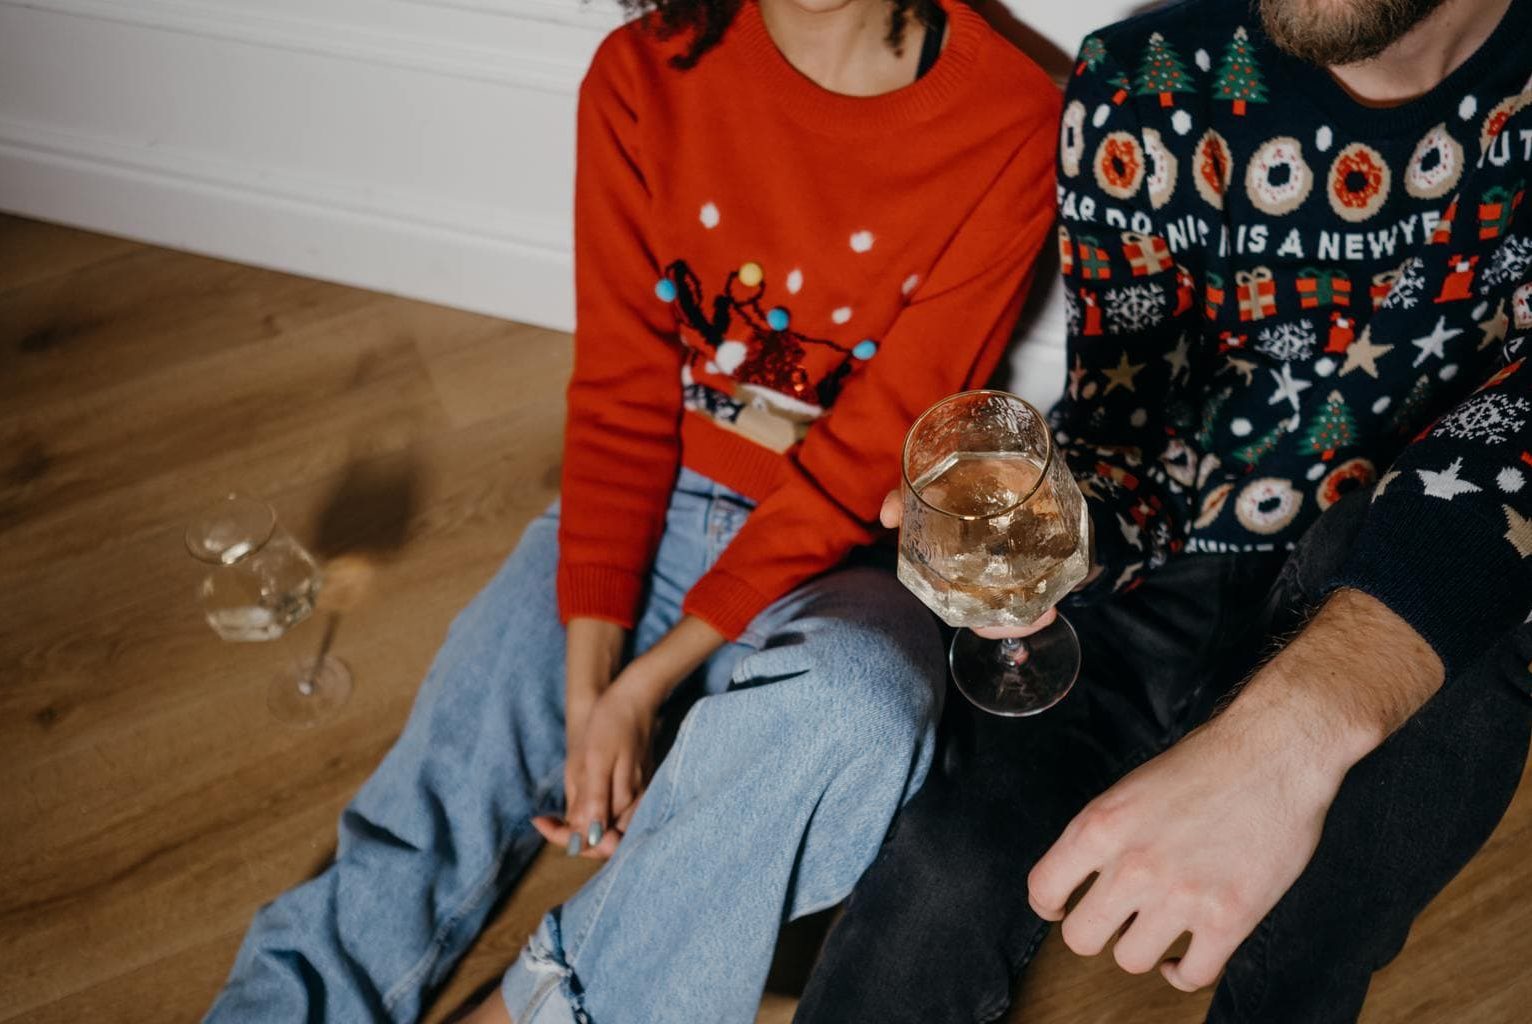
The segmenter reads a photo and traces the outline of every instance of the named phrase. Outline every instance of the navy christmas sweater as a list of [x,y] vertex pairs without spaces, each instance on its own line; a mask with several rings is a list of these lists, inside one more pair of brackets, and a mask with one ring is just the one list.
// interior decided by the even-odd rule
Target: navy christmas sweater
[[1127,587],[1178,553],[1283,550],[1348,490],[1377,483],[1362,534],[1333,586],[1353,586],[1380,599],[1410,623],[1454,670],[1468,663],[1532,610],[1532,367],[1524,366],[1532,330],[1532,143],[1532,0],[1515,0],[1485,46],[1430,93],[1401,106],[1373,110],[1356,103],[1323,71],[1277,51],[1246,4],[1188,0],[1106,29],[1085,40],[1066,97],[1059,158],[1059,246],[1069,301],[1069,379],[1053,418],[1064,450],[1092,504],[1101,574],[1092,590]]

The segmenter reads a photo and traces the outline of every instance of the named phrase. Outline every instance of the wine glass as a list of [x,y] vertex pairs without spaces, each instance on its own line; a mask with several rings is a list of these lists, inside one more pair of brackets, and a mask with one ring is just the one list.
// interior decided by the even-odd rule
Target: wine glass
[[[276,641],[314,612],[324,577],[315,558],[278,524],[275,511],[267,502],[234,492],[196,519],[186,530],[185,543],[192,556],[211,566],[201,585],[201,601],[207,622],[221,639],[232,642]],[[350,673],[343,662],[327,653],[336,621],[333,614],[316,655],[291,648],[285,665],[267,686],[267,707],[276,718],[288,724],[311,725],[334,712],[348,699],[353,685]]]
[[978,636],[971,629],[1025,626],[1035,621],[1088,575],[1090,564],[1088,511],[1080,491],[1056,447],[1044,415],[1024,400],[999,390],[977,390],[950,396],[925,411],[908,432],[904,447],[898,573],[900,581],[950,626],[961,627],[954,638],[949,660],[954,681],[969,700],[988,712],[1012,717],[1036,714],[1059,702],[1073,685],[1080,667],[1080,647],[1072,627],[1062,618],[1025,638],[993,640]]

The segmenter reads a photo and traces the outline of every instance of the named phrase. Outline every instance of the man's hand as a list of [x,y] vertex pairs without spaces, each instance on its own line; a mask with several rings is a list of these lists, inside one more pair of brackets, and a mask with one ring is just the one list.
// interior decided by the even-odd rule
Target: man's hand
[[[1317,845],[1324,816],[1339,786],[1339,772],[1311,758],[1304,746],[1259,722],[1232,728],[1220,720],[1193,733],[1169,751],[1134,771],[1085,808],[1028,876],[1032,908],[1046,920],[1062,920],[1065,944],[1080,955],[1095,956],[1132,919],[1114,950],[1120,967],[1136,975],[1153,969],[1185,931],[1194,937],[1185,957],[1160,969],[1173,986],[1189,992],[1211,983],[1234,950],[1300,874]],[[1097,876],[1082,899],[1065,918],[1065,906],[1072,892],[1093,874]]]
[[[1076,953],[1093,956],[1125,928],[1113,951],[1120,966],[1135,974],[1157,966],[1172,985],[1188,992],[1212,983],[1234,951],[1300,875],[1317,846],[1323,821],[1348,769],[1423,705],[1443,681],[1442,663],[1413,630],[1378,601],[1357,591],[1339,591],[1295,640],[1257,674],[1228,710],[1113,786],[1081,811],[1028,877],[1033,909],[1047,920],[1063,920],[1063,938]],[[1188,931],[1191,944],[1180,960],[1163,963],[1167,949]],[[1071,894],[1094,875],[1087,892],[1065,916]]]
[[[1011,627],[981,628],[973,631],[979,635],[989,639],[1001,639],[1025,637],[1041,630],[1053,623],[1057,616],[1056,610],[1050,607],[1044,614],[1025,626]],[[902,521],[903,502],[900,491],[895,490],[887,494],[881,507],[879,518],[884,528],[897,529]]]

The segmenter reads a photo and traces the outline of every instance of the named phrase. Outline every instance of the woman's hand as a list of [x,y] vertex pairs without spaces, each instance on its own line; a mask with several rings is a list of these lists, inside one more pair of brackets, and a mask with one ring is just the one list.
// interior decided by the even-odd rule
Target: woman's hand
[[[1055,609],[1050,607],[1045,613],[1031,623],[1025,626],[997,628],[982,628],[973,630],[977,635],[990,639],[1000,639],[1024,637],[1044,629],[1055,621],[1057,614]],[[903,500],[900,492],[896,490],[887,494],[881,507],[879,516],[881,524],[889,529],[897,529],[902,522]]]
[[625,672],[594,704],[575,743],[569,748],[565,772],[567,813],[563,820],[548,817],[534,818],[534,825],[548,841],[565,847],[571,852],[603,859],[611,855],[628,824],[649,776],[652,738],[657,712],[644,695],[644,687],[624,683]]
[[626,630],[612,622],[590,618],[573,618],[566,627],[566,686],[565,695],[566,751],[576,746],[592,709],[618,673],[627,639]]
[[699,619],[687,616],[651,649],[632,661],[588,706],[576,723],[574,676],[570,677],[569,745],[565,771],[566,813],[563,819],[550,816],[534,818],[532,823],[548,841],[564,847],[571,853],[601,859],[610,857],[627,828],[650,775],[653,729],[659,709],[670,692],[725,642],[723,636]]
[[[614,623],[592,618],[573,618],[566,627],[566,677],[565,702],[566,754],[582,748],[586,727],[592,712],[617,675],[627,639],[626,630]],[[567,845],[573,832],[560,817],[545,816],[532,819],[534,826],[551,842]],[[566,756],[566,792],[569,782],[569,761]]]

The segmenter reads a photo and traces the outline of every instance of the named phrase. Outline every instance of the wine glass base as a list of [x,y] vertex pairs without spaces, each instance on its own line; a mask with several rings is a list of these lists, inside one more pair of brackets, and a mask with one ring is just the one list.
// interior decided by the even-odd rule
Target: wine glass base
[[1080,644],[1072,626],[1061,615],[1050,626],[1019,640],[989,640],[965,628],[956,632],[949,654],[950,671],[958,688],[970,702],[987,712],[1005,717],[1026,717],[1050,709],[1067,695],[1078,677],[1081,661]]
[[332,716],[349,698],[353,687],[351,671],[337,658],[326,654],[322,659],[304,658],[278,673],[270,682],[267,693],[267,706],[273,717],[287,725],[308,727]]

